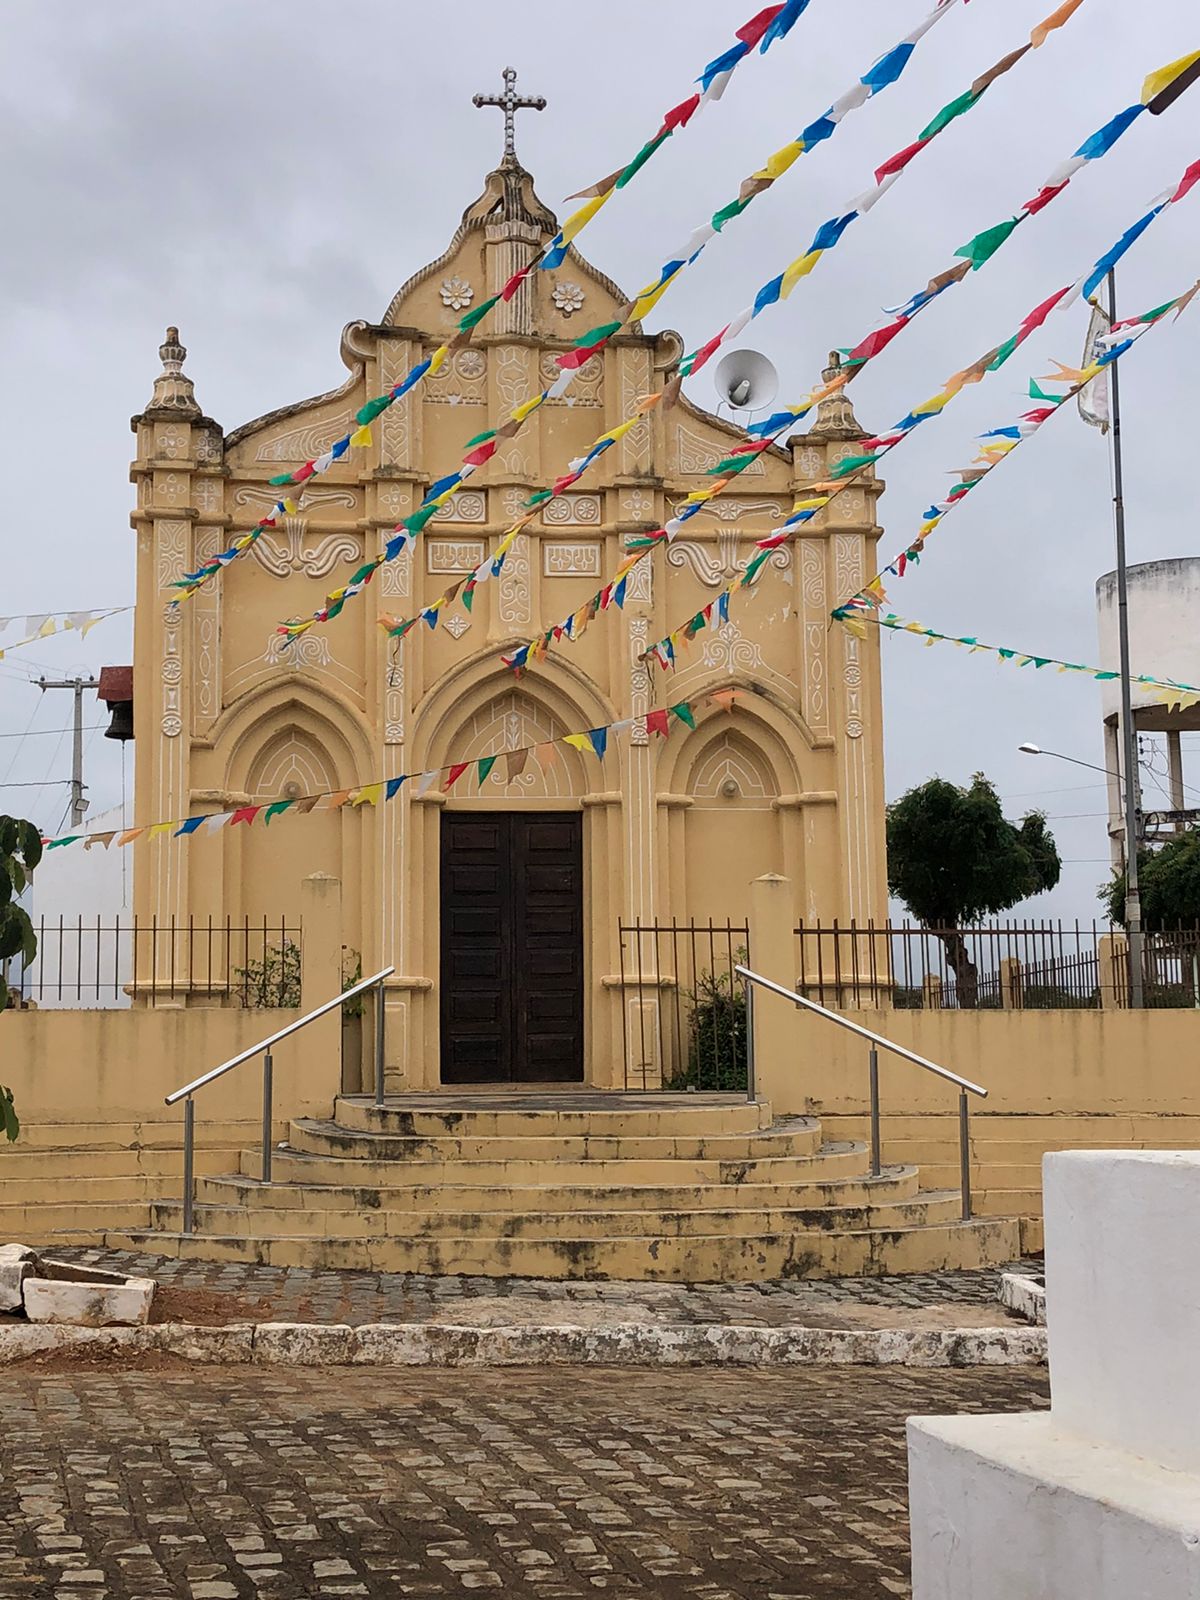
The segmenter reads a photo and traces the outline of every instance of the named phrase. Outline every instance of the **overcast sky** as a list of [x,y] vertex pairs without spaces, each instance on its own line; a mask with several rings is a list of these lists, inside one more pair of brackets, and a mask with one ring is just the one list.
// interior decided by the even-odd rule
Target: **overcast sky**
[[[474,91],[496,92],[505,64],[550,108],[519,117],[518,150],[549,206],[627,159],[754,8],[753,0],[521,0],[521,4],[210,0],[201,8],[138,0],[1,0],[0,143],[10,154],[0,178],[0,419],[8,462],[1,614],[128,603],[133,597],[129,417],[148,401],[165,324],[179,324],[200,405],[226,427],[342,382],[337,339],[347,320],[380,318],[398,284],[441,251],[501,150],[500,115],[470,106]],[[791,298],[756,321],[749,337],[779,365],[785,398],[807,389],[831,347],[853,344],[981,229],[1013,213],[1088,134],[1138,97],[1144,74],[1200,45],[1195,0],[1151,0],[1131,14],[1127,0],[1085,0],[1079,13],[927,152]],[[1101,435],[1061,415],[934,537],[919,573],[892,587],[894,608],[940,629],[1077,660],[1097,659],[1094,580],[1113,565],[1107,450]],[[992,659],[889,637],[884,642],[889,797],[933,773],[961,782],[981,768],[996,782],[1012,814],[1039,804],[1049,813],[1066,863],[1061,888],[1024,908],[1029,914],[1092,918],[1107,859],[1102,779],[1062,763],[1015,753],[1022,739],[1102,762],[1099,687],[1084,680],[997,666]],[[636,288],[768,153],[804,127],[924,14],[931,0],[815,0],[787,41],[742,66],[725,97],[666,148],[587,230],[583,253],[627,288]],[[870,172],[1051,10],[1051,0],[972,0],[934,30],[903,77],[754,204],[662,301],[650,324],[679,328],[690,349],[712,333],[871,181]],[[883,429],[1012,328],[1035,303],[1079,274],[1200,152],[1200,87],[1161,119],[1146,118],[969,282],[946,296],[854,386],[860,421]],[[1123,368],[1131,561],[1196,553],[1191,461],[1200,308],[1150,334]],[[883,551],[898,550],[981,432],[1018,414],[1025,378],[1079,358],[1086,316],[1078,308],[1052,321],[1009,366],[926,427],[887,463]],[[0,662],[0,782],[30,784],[69,777],[69,694],[39,694],[27,677],[129,660],[131,629],[125,617]],[[1148,233],[1121,274],[1122,312],[1146,310],[1200,276],[1200,189]],[[0,789],[0,805],[58,829],[68,796],[64,785]],[[87,756],[94,812],[121,797],[119,748],[92,731]],[[1191,782],[1200,791],[1200,735],[1194,736]],[[711,404],[705,377],[692,393]]]

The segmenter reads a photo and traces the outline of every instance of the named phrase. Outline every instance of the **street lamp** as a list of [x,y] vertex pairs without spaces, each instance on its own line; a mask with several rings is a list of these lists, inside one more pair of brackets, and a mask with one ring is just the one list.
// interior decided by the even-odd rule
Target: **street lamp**
[[1044,749],[1031,742],[1025,742],[1018,746],[1019,752],[1034,755],[1045,755],[1064,760],[1101,773],[1116,779],[1120,783],[1124,783],[1120,772],[1075,758],[1062,753]]
[[1032,742],[1025,742],[1018,746],[1019,752],[1034,755],[1048,755],[1113,777],[1123,789],[1123,803],[1126,823],[1125,836],[1126,888],[1126,920],[1130,973],[1130,1000],[1133,1008],[1141,1008],[1143,1001],[1143,961],[1137,855],[1140,833],[1141,814],[1137,804],[1136,792],[1130,784],[1124,781],[1119,771],[1096,765],[1061,753],[1043,749]]

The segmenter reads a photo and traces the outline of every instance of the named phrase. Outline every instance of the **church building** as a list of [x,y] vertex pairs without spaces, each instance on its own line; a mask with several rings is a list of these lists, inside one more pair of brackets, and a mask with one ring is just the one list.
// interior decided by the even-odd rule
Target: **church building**
[[[161,926],[226,918],[299,922],[303,879],[321,872],[341,881],[342,945],[365,974],[393,965],[386,989],[388,1089],[434,1089],[443,1083],[550,1081],[622,1086],[624,1043],[661,1001],[660,984],[622,973],[619,926],[746,922],[752,879],[776,873],[790,881],[795,921],[886,920],[880,648],[830,624],[829,608],[876,570],[878,480],[858,481],[782,548],[721,624],[702,630],[668,674],[642,654],[746,566],[757,540],[786,517],[796,489],[823,478],[863,434],[844,394],[823,400],[810,430],[761,455],[734,485],[633,570],[624,608],[604,611],[576,643],[564,638],[531,670],[516,677],[501,656],[585,602],[620,563],[627,538],[661,527],[743,434],[686,398],[651,412],[518,539],[497,580],[396,642],[378,624],[381,611],[409,617],[486,558],[530,496],[669,378],[684,349],[678,334],[630,325],[581,368],[571,389],[539,411],[341,615],[284,648],[279,622],[312,614],[460,459],[468,441],[559,374],[554,360],[585,327],[614,320],[628,297],[572,247],[558,268],[533,272],[446,362],[378,419],[369,448],[352,451],[308,487],[296,509],[191,598],[172,605],[170,587],[256,523],[277,499],[269,479],[319,454],[352,429],[355,412],[441,343],[467,308],[497,291],[558,229],[511,146],[504,153],[439,258],[411,273],[376,320],[352,321],[340,336],[345,381],[225,431],[197,403],[177,331],[169,328],[150,404],[133,420],[137,589],[134,707],[138,823],[325,794],[558,741],[524,762],[498,760],[481,784],[472,764],[449,790],[406,783],[388,804],[330,805],[192,838],[141,838],[134,847],[136,912]],[[632,718],[601,759],[561,739]],[[666,739],[646,727],[649,712],[687,701],[696,726],[675,719]]]

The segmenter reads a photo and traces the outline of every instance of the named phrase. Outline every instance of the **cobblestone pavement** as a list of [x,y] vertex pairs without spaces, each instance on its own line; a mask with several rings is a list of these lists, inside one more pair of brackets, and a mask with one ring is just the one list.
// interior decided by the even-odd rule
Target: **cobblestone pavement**
[[[228,1320],[281,1320],[363,1324],[381,1321],[640,1321],[749,1326],[901,1324],[920,1320],[915,1314],[946,1308],[975,1308],[958,1319],[967,1322],[1006,1320],[995,1298],[1001,1269],[871,1278],[716,1285],[442,1277],[198,1262],[79,1247],[45,1253],[154,1277],[160,1282],[162,1305],[172,1320],[221,1320],[220,1307],[228,1305]],[[188,1302],[204,1300],[203,1311],[188,1315]],[[1024,1263],[1031,1270],[1041,1270],[1041,1261]]]
[[1035,1409],[1047,1404],[1045,1377],[1025,1371],[912,1372],[851,1369],[664,1374],[622,1371],[426,1373],[212,1369],[197,1373],[116,1369],[0,1374],[4,1443],[0,1458],[0,1596],[5,1600],[305,1600],[312,1596],[460,1596],[477,1589],[566,1600],[598,1594],[659,1600],[877,1600],[908,1594],[904,1419],[913,1413]]

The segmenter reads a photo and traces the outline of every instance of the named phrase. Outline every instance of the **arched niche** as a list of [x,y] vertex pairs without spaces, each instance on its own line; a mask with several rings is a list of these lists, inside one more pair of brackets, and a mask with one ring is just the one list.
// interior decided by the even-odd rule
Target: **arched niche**
[[[231,710],[216,731],[226,790],[236,804],[245,796],[256,805],[350,789],[376,776],[377,761],[356,718],[317,685],[291,682],[259,695]],[[225,828],[210,841],[214,859],[200,867],[220,883],[222,904],[252,921],[299,925],[303,879],[320,872],[341,880],[346,927],[359,928],[364,860],[374,859],[369,809],[343,807],[337,810],[290,811],[267,822],[261,815],[251,827]]]
[[777,802],[781,794],[797,788],[797,762],[773,720],[737,703],[732,711],[706,716],[673,753],[672,793],[686,798],[686,806],[671,808],[673,879],[671,901],[686,921],[742,924],[748,919],[751,881],[765,874],[785,872],[784,823]]
[[[425,771],[494,754],[500,757],[481,790],[474,766],[462,775],[452,792],[452,803],[471,801],[504,807],[517,803],[577,801],[591,791],[618,786],[621,754],[616,740],[602,765],[612,773],[604,778],[600,761],[561,742],[563,735],[611,724],[616,712],[589,679],[574,669],[558,663],[515,681],[510,673],[496,670],[496,652],[491,650],[448,675],[425,697],[413,729],[415,759]],[[509,783],[506,753],[533,746],[518,777]]]

